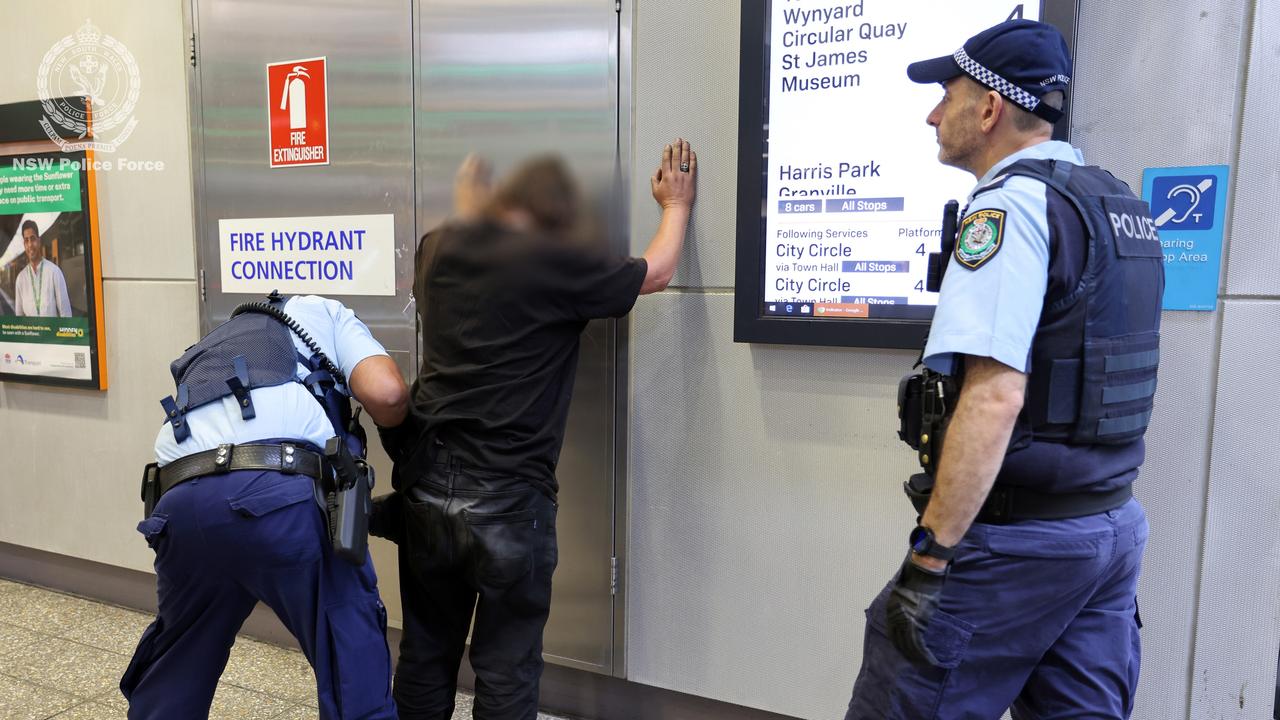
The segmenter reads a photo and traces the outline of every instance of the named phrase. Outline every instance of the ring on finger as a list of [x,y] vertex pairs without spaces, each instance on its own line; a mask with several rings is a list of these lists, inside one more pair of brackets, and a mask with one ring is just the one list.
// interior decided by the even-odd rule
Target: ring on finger
[[691,166],[686,162],[681,162],[678,169],[682,172],[689,172]]

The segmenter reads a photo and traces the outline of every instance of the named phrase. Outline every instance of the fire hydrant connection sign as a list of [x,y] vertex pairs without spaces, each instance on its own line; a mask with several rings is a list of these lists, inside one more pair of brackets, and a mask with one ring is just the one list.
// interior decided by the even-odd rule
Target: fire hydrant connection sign
[[270,168],[329,164],[329,140],[327,116],[327,77],[326,58],[320,57],[267,64],[267,101],[268,105]]

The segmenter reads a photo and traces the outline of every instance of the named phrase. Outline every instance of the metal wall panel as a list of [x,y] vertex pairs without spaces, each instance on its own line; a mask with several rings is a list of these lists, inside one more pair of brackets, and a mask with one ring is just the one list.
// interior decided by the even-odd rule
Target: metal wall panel
[[[357,312],[408,377],[417,366],[416,324],[410,303],[415,232],[413,161],[412,9],[410,0],[371,0],[358,6],[336,0],[193,0],[193,30],[197,36],[198,64],[192,71],[193,155],[197,216],[196,249],[208,292],[200,314],[204,331],[227,318],[235,306],[255,296],[221,293],[218,222],[222,218],[382,214],[394,214],[396,258],[396,296],[392,297],[335,296]],[[271,169],[268,162],[266,63],[325,56],[327,60],[330,165]],[[391,623],[400,623],[395,547],[377,540],[371,546],[374,562],[384,577],[383,590]],[[379,478],[390,479],[390,463],[377,446],[370,455]],[[373,425],[365,418],[365,426],[373,438]]]
[[[449,213],[454,170],[467,152],[478,152],[492,162],[499,174],[529,154],[558,152],[570,163],[597,216],[602,241],[624,248],[616,218],[620,190],[616,184],[618,100],[618,16],[613,3],[596,0],[420,0],[418,6],[419,67],[416,103],[418,218],[424,232]],[[615,321],[592,323],[583,336],[573,404],[557,474],[561,485],[558,530],[560,552],[551,615],[545,634],[545,653],[551,661],[600,672],[614,672],[614,603],[610,592],[614,505]]]
[[[454,167],[468,151],[481,152],[501,170],[535,151],[557,151],[568,156],[598,213],[604,243],[617,204],[617,16],[612,3],[584,0],[454,2],[430,0],[379,0],[356,5],[335,0],[197,0],[195,18],[200,63],[196,72],[197,186],[201,223],[200,256],[207,283],[206,328],[247,298],[220,293],[217,222],[219,218],[393,213],[396,225],[396,296],[392,298],[341,298],[361,315],[409,376],[417,372],[416,318],[411,300],[413,259],[417,236],[448,214]],[[563,510],[560,516],[561,561],[553,615],[546,634],[546,653],[576,666],[611,672],[613,665],[613,604],[610,592],[613,522],[614,323],[594,323],[584,336],[577,391],[560,468]],[[331,165],[324,167],[269,169],[266,160],[265,63],[319,55],[328,58]],[[399,615],[393,547],[377,541],[373,545],[393,623]],[[374,464],[389,478],[387,460],[375,449]]]
[[1256,6],[1250,55],[1239,160],[1236,170],[1229,258],[1225,291],[1232,295],[1280,295],[1280,279],[1275,271],[1280,265],[1280,235],[1277,231],[1276,198],[1280,196],[1280,159],[1275,146],[1277,119],[1280,114],[1280,98],[1274,90],[1280,86],[1280,4],[1259,0]]
[[1276,686],[1276,656],[1280,633],[1277,623],[1277,599],[1280,595],[1280,568],[1277,564],[1276,518],[1280,515],[1280,485],[1276,481],[1278,467],[1272,444],[1264,438],[1274,435],[1275,420],[1258,389],[1258,379],[1280,376],[1280,301],[1227,300],[1224,304],[1217,400],[1214,411],[1213,445],[1200,606],[1197,627],[1190,718],[1261,720],[1271,718]]
[[752,346],[732,343],[732,294],[667,292],[641,301],[634,312],[628,587],[628,667],[631,680],[807,719],[841,717],[860,661],[863,611],[902,559],[904,536],[916,516],[900,487],[915,465],[912,453],[896,439],[896,386],[915,359],[915,352]]
[[[217,220],[233,218],[391,213],[395,216],[396,297],[339,297],[359,314],[407,372],[416,362],[415,324],[411,313],[404,313],[410,292],[415,231],[412,142],[412,14],[409,0],[372,0],[355,5],[337,0],[196,0],[199,118],[197,189],[200,224],[197,245],[208,291],[205,312],[206,327],[228,317],[232,308],[252,296],[221,293]],[[331,164],[323,166],[271,169],[268,164],[266,63],[327,56],[329,123]]]
[[696,2],[657,0],[638,4],[634,35],[634,137],[635,179],[630,193],[633,217],[631,243],[633,255],[642,253],[657,228],[659,217],[647,179],[657,166],[663,146],[678,137],[689,139],[698,156],[701,179],[685,250],[672,282],[674,287],[727,288],[734,287],[736,206],[738,73],[740,0],[704,0]]

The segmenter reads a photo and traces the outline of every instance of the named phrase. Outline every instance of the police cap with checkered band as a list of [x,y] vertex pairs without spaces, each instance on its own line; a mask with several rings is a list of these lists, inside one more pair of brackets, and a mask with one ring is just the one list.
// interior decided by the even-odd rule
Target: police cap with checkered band
[[917,83],[942,83],[964,74],[1005,97],[1024,109],[1051,123],[1056,123],[1062,116],[1063,112],[1040,102],[1043,95],[1053,91],[1065,91],[1072,72],[1072,62],[1067,44],[1061,33],[1051,25],[1031,20],[1017,19],[1007,21],[983,31],[966,41],[962,47],[950,55],[914,63],[907,67],[908,78]]

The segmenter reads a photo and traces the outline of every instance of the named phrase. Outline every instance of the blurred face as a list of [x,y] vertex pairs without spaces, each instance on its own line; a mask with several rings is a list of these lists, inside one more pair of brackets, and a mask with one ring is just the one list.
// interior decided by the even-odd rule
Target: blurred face
[[971,172],[974,160],[980,153],[984,139],[980,126],[978,99],[984,94],[980,86],[966,76],[961,75],[944,83],[944,97],[927,117],[926,123],[935,128],[939,147],[938,159],[941,163]]
[[24,249],[29,264],[33,265],[39,262],[43,259],[43,244],[40,238],[34,230],[28,228],[23,231]]

